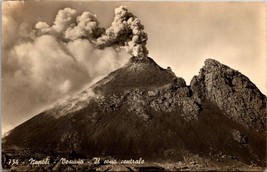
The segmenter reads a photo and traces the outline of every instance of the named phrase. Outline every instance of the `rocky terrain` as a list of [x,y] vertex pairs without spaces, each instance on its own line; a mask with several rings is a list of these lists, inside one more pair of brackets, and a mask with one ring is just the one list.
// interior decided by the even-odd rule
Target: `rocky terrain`
[[[6,168],[19,168],[22,162],[26,162],[33,156],[40,160],[50,155],[58,163],[58,158],[73,154],[75,159],[80,158],[89,163],[93,157],[111,157],[117,159],[136,159],[143,158],[146,163],[141,165],[117,165],[104,164],[96,166],[85,166],[89,170],[114,170],[115,167],[123,171],[130,170],[135,171],[144,168],[154,168],[158,170],[197,169],[222,169],[229,170],[237,168],[258,169],[258,165],[264,167],[266,159],[266,152],[265,148],[266,142],[266,98],[248,78],[239,72],[212,59],[206,60],[198,75],[193,77],[191,83],[188,87],[184,80],[173,73],[170,68],[166,69],[161,68],[149,57],[140,59],[133,56],[125,66],[111,73],[105,78],[73,97],[68,99],[41,113],[12,130],[7,136],[2,139],[3,154],[6,160],[2,165]],[[17,159],[21,161],[20,165],[12,166],[7,165],[8,159]],[[79,170],[74,167],[64,166],[64,170]],[[50,165],[48,169],[53,171],[54,165]],[[197,157],[198,161],[190,159]],[[63,167],[57,169],[62,171]]]
[[240,123],[245,127],[254,129],[260,132],[265,131],[266,119],[266,103],[267,99],[250,80],[239,72],[230,68],[229,67],[211,59],[205,60],[205,65],[200,71],[199,75],[194,77],[191,82],[191,88],[195,98],[199,98],[201,100],[207,99],[216,103],[220,109],[224,111],[227,117],[236,121]]

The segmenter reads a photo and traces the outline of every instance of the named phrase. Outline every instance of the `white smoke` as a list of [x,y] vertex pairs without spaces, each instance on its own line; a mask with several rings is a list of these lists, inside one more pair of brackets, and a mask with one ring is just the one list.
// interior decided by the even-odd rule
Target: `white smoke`
[[[2,46],[3,50],[2,54],[3,76],[2,90],[3,96],[2,109],[3,107],[3,126],[14,126],[24,121],[58,100],[78,92],[92,82],[104,76],[125,64],[131,56],[127,52],[116,49],[119,47],[124,48],[127,41],[132,39],[123,40],[125,44],[122,45],[115,41],[111,44],[98,48],[97,39],[105,36],[106,30],[100,27],[95,15],[88,12],[84,12],[79,15],[76,10],[68,8],[59,11],[52,25],[45,22],[39,22],[32,26],[27,23],[17,20],[13,13],[17,10],[8,8],[3,13],[3,22],[2,27],[3,31]],[[4,127],[3,132],[7,131]]]
[[35,25],[36,29],[40,32],[37,34],[46,34],[57,35],[55,36],[60,37],[64,36],[62,34],[71,26],[75,23],[75,20],[77,16],[77,11],[73,9],[69,8],[66,8],[62,10],[59,10],[54,22],[54,24],[50,27],[47,23],[43,22],[39,22]]
[[99,24],[96,18],[96,15],[94,15],[89,12],[84,12],[83,14],[77,17],[77,26],[71,27],[67,29],[65,33],[65,37],[66,39],[75,40],[80,38],[84,38],[93,39],[99,35],[99,33],[100,35],[102,30],[103,29],[99,28]]

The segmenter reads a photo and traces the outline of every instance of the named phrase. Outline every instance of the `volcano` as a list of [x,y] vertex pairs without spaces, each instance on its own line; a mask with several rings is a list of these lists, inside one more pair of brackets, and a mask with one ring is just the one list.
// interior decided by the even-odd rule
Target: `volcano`
[[225,155],[246,164],[264,165],[265,161],[266,130],[266,98],[250,80],[239,72],[213,59],[206,60],[198,75],[194,76],[189,86],[185,82],[183,78],[177,77],[170,68],[164,69],[159,66],[150,58],[141,58],[132,57],[127,64],[78,94],[46,110],[13,129],[2,140],[3,153],[12,150],[18,152],[24,149],[49,154],[53,153],[74,154],[89,158],[103,156],[111,156],[117,158],[143,158],[150,161],[165,161],[170,160],[177,161],[182,159],[185,154],[192,154],[208,158]]

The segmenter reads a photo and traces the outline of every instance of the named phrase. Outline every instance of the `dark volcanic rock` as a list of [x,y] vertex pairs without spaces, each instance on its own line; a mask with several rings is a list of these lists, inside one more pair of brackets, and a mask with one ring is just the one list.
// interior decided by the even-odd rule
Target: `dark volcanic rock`
[[[145,89],[153,87],[158,87],[162,86],[171,82],[177,78],[174,73],[168,70],[162,68],[155,63],[154,60],[148,57],[141,60],[137,58],[132,57],[128,63],[123,67],[109,74],[109,75],[92,86],[92,88],[96,93],[107,94],[119,93],[123,91],[132,89],[139,88]],[[182,80],[180,82],[185,85],[185,81],[181,78],[178,78],[178,80]]]
[[[199,75],[194,77],[189,87],[183,79],[175,76],[171,69],[164,69],[160,67],[150,58],[138,59],[132,58],[125,66],[111,73],[105,78],[75,96],[68,99],[43,112],[15,128],[3,140],[3,152],[15,151],[16,156],[21,156],[21,149],[29,149],[35,157],[38,152],[46,154],[53,152],[75,157],[73,158],[86,157],[111,156],[117,158],[143,158],[147,160],[180,160],[187,152],[206,157],[210,157],[221,153],[233,157],[248,164],[252,161],[262,165],[265,161],[265,132],[255,132],[265,130],[266,97],[243,75],[213,60],[207,60]],[[42,157],[37,156],[40,160]]]
[[234,70],[227,66],[222,64],[215,60],[209,59],[205,61],[205,65],[200,71],[198,76],[194,76],[192,80],[190,85],[195,97],[203,100],[205,99],[210,100],[216,103],[220,109],[224,111],[226,116],[236,121],[249,128],[255,129],[258,131],[265,131],[266,119],[266,103],[267,99],[249,79],[238,71]]

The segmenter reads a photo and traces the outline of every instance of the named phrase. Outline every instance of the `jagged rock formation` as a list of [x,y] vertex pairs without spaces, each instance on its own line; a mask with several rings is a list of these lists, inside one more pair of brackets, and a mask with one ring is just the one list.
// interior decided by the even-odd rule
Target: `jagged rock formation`
[[233,119],[241,124],[246,127],[254,129],[261,132],[266,130],[266,105],[267,99],[250,80],[239,72],[228,67],[228,66],[221,64],[215,60],[209,59],[205,61],[205,65],[200,71],[199,75],[193,78],[190,85],[195,97],[202,100],[206,99],[215,102],[221,110],[223,110],[228,118]]
[[199,75],[193,78],[190,86],[186,85],[184,79],[175,76],[171,69],[162,69],[150,58],[133,58],[125,66],[111,73],[106,77],[77,95],[43,112],[12,130],[3,140],[3,150],[16,149],[31,149],[44,152],[59,152],[65,154],[72,152],[88,157],[99,156],[112,156],[121,158],[130,157],[141,157],[152,160],[176,160],[182,158],[185,153],[192,153],[204,157],[211,157],[221,153],[231,157],[235,157],[239,160],[248,164],[252,161],[262,165],[265,161],[265,130],[266,98],[245,76],[214,60],[207,60]]

